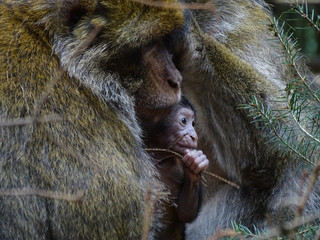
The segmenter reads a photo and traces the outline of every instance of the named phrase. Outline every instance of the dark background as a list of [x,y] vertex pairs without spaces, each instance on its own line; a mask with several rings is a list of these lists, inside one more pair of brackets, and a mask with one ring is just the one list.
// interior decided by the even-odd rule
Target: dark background
[[[320,74],[320,33],[314,29],[310,27],[309,23],[303,18],[297,14],[293,13],[286,13],[290,8],[290,4],[284,0],[267,0],[271,7],[274,16],[278,17],[282,14],[281,20],[286,21],[287,25],[293,27],[295,30],[294,36],[299,40],[299,47],[308,60],[307,62],[314,73]],[[315,12],[315,19],[320,18],[320,0],[308,0],[308,7],[310,15],[313,8]]]

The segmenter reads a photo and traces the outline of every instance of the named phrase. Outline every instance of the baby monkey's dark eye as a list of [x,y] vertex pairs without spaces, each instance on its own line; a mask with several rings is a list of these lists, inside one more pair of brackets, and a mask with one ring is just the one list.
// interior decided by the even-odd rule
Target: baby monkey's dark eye
[[195,127],[195,121],[192,121],[192,126]]
[[181,123],[184,125],[186,125],[187,121],[185,117],[184,117],[182,118],[181,119]]

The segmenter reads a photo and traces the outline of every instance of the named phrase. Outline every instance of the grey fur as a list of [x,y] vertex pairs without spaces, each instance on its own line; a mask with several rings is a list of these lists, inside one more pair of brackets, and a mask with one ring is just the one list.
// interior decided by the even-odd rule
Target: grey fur
[[[190,11],[190,26],[182,41],[183,45],[177,47],[182,54],[181,61],[183,81],[183,92],[195,106],[198,117],[198,129],[202,144],[198,147],[206,149],[206,153],[216,161],[226,174],[227,178],[241,185],[240,191],[226,184],[218,183],[205,188],[206,198],[198,217],[194,222],[188,225],[186,233],[187,239],[206,239],[214,234],[218,228],[231,228],[231,222],[241,223],[251,229],[254,225],[262,230],[267,228],[266,214],[270,214],[275,225],[282,220],[286,221],[291,219],[298,200],[300,196],[297,190],[301,188],[301,175],[302,169],[298,170],[299,162],[295,156],[283,154],[274,150],[269,150],[273,147],[265,143],[268,134],[252,123],[246,112],[238,108],[241,103],[249,103],[251,96],[255,95],[267,106],[273,109],[281,108],[281,104],[273,101],[282,96],[287,80],[287,68],[283,61],[283,54],[282,49],[267,29],[266,24],[268,15],[267,6],[263,1],[237,0],[228,1],[212,0],[214,7],[214,12],[207,12],[199,10]],[[320,208],[319,187],[317,183],[316,189],[311,193],[305,215],[319,213]],[[232,73],[239,71],[237,64],[249,66],[244,73],[237,75]],[[252,78],[248,75],[247,79],[242,76],[251,71],[258,73]],[[223,62],[223,56],[232,56],[232,62]],[[211,55],[215,46],[219,50]],[[222,73],[220,67],[227,66]],[[302,194],[306,191],[303,187]]]
[[[112,26],[110,19],[99,12],[95,13],[96,1],[56,1],[48,0],[41,3],[37,1],[2,1],[0,19],[5,29],[1,29],[1,103],[0,116],[3,121],[32,115],[37,101],[50,78],[56,79],[57,91],[52,90],[38,112],[44,114],[55,112],[62,117],[62,121],[50,123],[34,123],[0,129],[0,189],[20,189],[25,187],[71,193],[85,188],[88,198],[84,200],[84,208],[68,207],[69,203],[39,196],[1,196],[0,207],[0,238],[24,239],[28,238],[47,239],[125,238],[136,239],[140,238],[144,209],[144,196],[150,184],[156,182],[156,174],[148,156],[142,149],[141,132],[134,107],[136,94],[145,90],[145,71],[136,70],[144,76],[136,77],[136,72],[131,76],[123,77],[120,72],[110,70],[108,64],[124,52],[137,49],[163,37],[177,34],[179,41],[171,42],[173,53],[183,77],[182,91],[195,106],[197,114],[199,134],[202,144],[199,148],[205,148],[210,156],[216,160],[229,179],[241,185],[240,191],[223,184],[208,187],[203,207],[196,221],[187,227],[187,239],[203,239],[212,235],[219,228],[230,227],[232,221],[241,222],[249,227],[255,224],[261,228],[266,227],[265,212],[277,218],[287,206],[296,204],[299,173],[295,174],[296,161],[273,151],[265,144],[266,134],[255,125],[251,124],[246,112],[237,108],[239,103],[248,103],[250,95],[256,94],[267,106],[276,107],[272,100],[279,96],[285,85],[286,71],[280,57],[282,53],[278,45],[269,41],[266,26],[261,27],[267,16],[265,12],[267,5],[261,0],[212,0],[215,8],[215,13],[199,10],[185,10],[185,19],[180,21],[182,14],[167,14],[162,19],[166,24],[154,18],[160,8],[148,15],[152,20],[139,21],[141,16],[154,8],[145,5],[120,31],[117,26]],[[79,9],[86,8],[86,14],[73,26],[66,26],[67,11]],[[319,191],[313,191],[306,209],[307,214],[319,211]],[[64,145],[88,161],[90,166],[85,165],[67,150]],[[20,37],[21,32],[31,40],[26,44]],[[156,223],[150,234],[150,239],[158,228]],[[97,172],[90,168],[92,164],[101,170]],[[171,25],[171,16],[175,16],[176,24]],[[156,194],[161,194],[161,187],[155,187]],[[156,108],[161,96],[153,101]],[[122,23],[124,19],[118,19],[115,23]],[[108,4],[113,1],[98,1]],[[173,29],[162,29],[169,25]],[[32,60],[41,57],[37,63]],[[286,202],[289,197],[295,201]],[[15,93],[7,95],[9,90]],[[116,32],[118,38],[113,39]],[[18,22],[18,28],[13,27]]]

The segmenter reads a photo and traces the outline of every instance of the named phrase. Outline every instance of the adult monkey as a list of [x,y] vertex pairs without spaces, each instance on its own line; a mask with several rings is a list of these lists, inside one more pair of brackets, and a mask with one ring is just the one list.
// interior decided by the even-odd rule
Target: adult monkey
[[[165,36],[170,43],[170,33],[184,25],[183,31],[176,35],[181,37],[180,48],[173,56],[184,78],[184,91],[196,106],[200,121],[199,125],[201,140],[210,142],[206,155],[215,155],[219,164],[227,176],[240,183],[243,187],[239,192],[228,186],[219,186],[205,206],[198,220],[188,232],[208,236],[218,227],[230,226],[230,220],[241,221],[246,225],[259,223],[263,227],[265,212],[278,213],[281,199],[295,191],[296,182],[285,182],[281,186],[281,180],[289,178],[293,172],[286,159],[264,146],[264,134],[251,124],[246,112],[238,110],[238,104],[247,102],[251,94],[256,94],[267,103],[277,93],[273,88],[280,89],[284,86],[281,63],[276,49],[270,48],[266,36],[265,26],[256,24],[268,17],[262,8],[263,1],[244,0],[224,1],[213,0],[217,12],[194,11],[186,10],[187,22],[179,9],[157,8],[128,1],[59,1],[1,1],[0,23],[1,103],[1,150],[0,181],[1,193],[16,196],[2,196],[0,202],[0,238],[65,238],[69,239],[98,238],[140,238],[145,204],[143,199],[154,169],[147,164],[148,160],[141,149],[140,129],[136,122],[132,102],[135,97],[139,109],[144,115],[148,112],[144,107],[164,107],[178,100],[179,80],[168,80],[157,89],[167,86],[175,92],[161,101],[166,92],[152,91],[154,85],[148,81],[148,75],[157,76],[157,71],[162,69],[180,79],[174,67],[169,57],[161,40]],[[86,190],[84,201],[80,206],[72,202],[53,199],[56,193],[73,193],[82,189]],[[150,70],[151,63],[164,56],[165,64]],[[48,121],[43,117],[53,113],[60,116],[60,121]],[[21,188],[28,188],[32,196],[22,195]]]
[[[269,144],[265,144],[270,133],[262,130],[256,125],[252,123],[247,111],[239,108],[239,104],[250,102],[251,97],[255,95],[267,107],[275,108],[280,107],[273,100],[280,96],[279,90],[284,90],[288,71],[282,61],[282,51],[275,41],[270,41],[273,37],[265,25],[268,15],[264,1],[252,0],[238,0],[228,1],[212,0],[214,11],[194,10],[189,10],[190,24],[187,32],[176,47],[177,52],[175,61],[183,77],[182,91],[195,106],[198,116],[199,148],[203,150],[209,159],[216,159],[217,163],[211,167],[213,172],[216,165],[221,168],[226,177],[240,184],[242,189],[238,190],[226,184],[208,186],[208,196],[197,219],[189,225],[186,233],[187,239],[205,239],[214,234],[217,229],[231,227],[231,221],[240,222],[251,229],[254,225],[259,228],[267,227],[266,215],[270,214],[272,224],[278,224],[282,221],[292,220],[295,211],[294,207],[299,197],[297,189],[301,189],[301,174],[303,170],[297,172],[299,161],[294,157],[275,150]],[[320,207],[319,184],[316,190],[312,192],[305,210],[306,214],[318,212]],[[290,204],[286,202],[287,198],[291,200]],[[302,194],[307,190],[303,187]]]
[[[103,1],[70,0],[10,1],[0,1],[0,96],[1,100],[0,111],[0,239],[141,239],[146,207],[145,197],[147,189],[152,187],[156,190],[155,171],[142,147],[140,128],[135,118],[134,99],[141,113],[150,108],[165,108],[179,101],[181,76],[175,67],[161,38],[184,24],[183,10],[154,8],[130,1],[107,0]],[[84,190],[81,203],[74,202],[73,196]],[[150,199],[155,198],[154,191]]]

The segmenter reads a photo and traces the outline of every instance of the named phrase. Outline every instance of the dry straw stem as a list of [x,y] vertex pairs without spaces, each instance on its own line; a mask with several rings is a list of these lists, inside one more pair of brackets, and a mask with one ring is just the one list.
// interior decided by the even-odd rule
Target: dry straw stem
[[81,202],[85,194],[85,190],[80,190],[75,194],[70,194],[52,191],[46,190],[37,189],[29,188],[22,188],[20,189],[16,188],[14,189],[0,189],[0,196],[13,196],[17,197],[24,196],[36,196],[53,199],[58,200],[62,200],[74,202]]
[[35,116],[30,117],[18,118],[10,119],[0,120],[0,127],[8,127],[24,125],[30,125],[36,123],[46,123],[51,122],[62,121],[62,117],[56,114],[51,114],[49,115],[39,116],[35,117]]
[[296,1],[290,0],[275,0],[276,3],[284,4],[288,4],[294,2],[299,3],[297,4],[302,4],[306,3],[306,2],[310,4],[311,3],[319,3],[319,0],[294,0]]
[[68,147],[65,146],[69,146],[63,142],[59,139],[54,137],[54,136],[49,135],[49,139],[57,146],[60,148],[65,150],[67,154],[68,154],[75,159],[76,159],[79,161],[85,166],[95,172],[103,175],[105,174],[99,166],[95,164],[91,161],[87,160],[84,156],[77,152],[73,150],[70,146]]
[[320,174],[320,160],[319,160],[317,165],[314,168],[312,175],[311,175],[309,183],[308,188],[304,196],[301,200],[298,206],[297,215],[297,216],[301,217],[303,214],[304,209],[310,196],[311,192],[315,185]]
[[314,240],[319,240],[320,238],[320,227],[316,233],[315,238],[314,236]]
[[219,229],[215,234],[207,239],[208,240],[218,240],[222,238],[229,237],[233,238],[234,237],[238,236],[240,234],[235,231],[231,229],[227,229],[225,230]]
[[60,121],[62,120],[61,116],[60,116],[56,114],[50,114],[42,116],[39,115],[40,109],[44,102],[50,94],[52,91],[55,84],[61,77],[64,71],[60,70],[59,70],[56,77],[52,78],[47,84],[44,91],[42,93],[38,100],[35,101],[34,110],[31,116],[22,118],[6,119],[0,120],[0,127],[8,127],[24,125],[30,125],[36,123],[45,123],[49,122]]
[[[152,198],[152,187],[150,187],[147,192],[145,199],[146,205],[146,212],[145,212],[143,228],[142,236],[141,240],[146,240],[148,239],[148,235],[150,227],[150,220],[154,213],[154,209],[153,202],[151,198]],[[158,195],[156,195],[156,200],[158,197]]]
[[[310,179],[306,193],[300,199],[300,201],[297,207],[297,211],[295,215],[295,220],[293,221],[298,221],[303,218],[303,213],[308,200],[312,191],[312,190],[317,182],[317,180],[320,174],[320,159],[315,167],[314,167],[312,175],[311,174]],[[290,235],[294,235],[297,229],[300,225],[299,225],[294,228],[290,229]],[[285,229],[284,227],[281,228]],[[305,182],[305,179],[304,180]]]
[[41,107],[47,98],[53,90],[53,88],[57,81],[61,78],[64,73],[62,69],[60,69],[57,73],[57,75],[48,82],[44,90],[39,98],[35,102],[33,113],[28,117],[20,118],[8,119],[4,119],[0,120],[0,127],[8,127],[24,125],[30,125],[36,123],[45,123],[58,121],[62,121],[62,117],[57,114],[51,114],[40,116],[40,111]]
[[[319,215],[315,215],[303,217],[299,217],[294,220],[290,222],[281,224],[277,227],[273,228],[267,233],[266,234],[261,236],[261,239],[272,239],[281,236],[287,236],[289,232],[290,233],[295,231],[294,230],[301,226],[301,225],[310,223],[316,221],[318,218],[319,220],[320,215],[318,214]],[[297,234],[301,234],[299,231],[298,233],[294,233]]]
[[209,1],[205,3],[168,3],[163,1],[159,1],[141,0],[132,0],[132,1],[146,5],[154,7],[170,9],[184,9],[203,10],[208,10],[214,12],[215,10],[213,3],[210,1]]
[[86,40],[79,45],[72,57],[72,58],[76,58],[84,52],[88,47],[95,39],[97,36],[102,30],[103,29],[102,26],[96,25],[92,25],[92,27],[91,31],[88,36]]
[[52,92],[53,92],[55,84],[57,83],[59,79],[61,79],[63,74],[65,74],[65,73],[62,68],[56,71],[56,74],[57,75],[50,79],[51,80],[47,83],[45,88],[38,100],[35,101],[33,116],[36,117],[38,117],[40,110],[45,101]]
[[[312,174],[310,177],[310,179],[306,193],[302,197],[302,193],[300,194],[301,198],[299,199],[301,199],[297,207],[296,215],[294,220],[288,224],[283,222],[279,227],[272,230],[270,235],[266,236],[272,238],[273,237],[281,235],[284,235],[289,237],[289,239],[293,239],[296,234],[303,234],[303,233],[308,231],[309,230],[302,231],[304,232],[299,232],[297,233],[297,229],[303,224],[309,223],[314,221],[319,218],[319,215],[313,216],[306,218],[303,215],[304,210],[311,193],[315,185],[320,174],[320,160],[319,160],[317,165],[315,166]],[[306,181],[306,177],[304,176],[302,180],[302,186],[305,181]],[[319,238],[314,238],[317,239]]]
[[[234,187],[238,189],[240,189],[240,186],[235,183],[230,181],[215,174],[205,171],[201,172],[203,173],[216,178]],[[168,149],[154,148],[147,148],[143,150],[147,151],[152,152],[152,151],[165,152],[171,153],[176,156],[182,159],[183,157],[182,155],[174,151]]]

